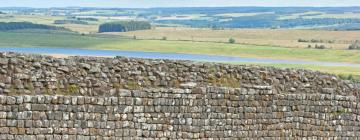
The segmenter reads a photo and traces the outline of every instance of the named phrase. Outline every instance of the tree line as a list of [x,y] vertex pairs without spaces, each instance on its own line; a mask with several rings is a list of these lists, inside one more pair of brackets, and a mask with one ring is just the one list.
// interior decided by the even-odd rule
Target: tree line
[[42,29],[59,30],[65,30],[65,28],[53,26],[46,25],[40,24],[36,24],[29,22],[0,22],[0,31],[14,30],[23,29]]
[[78,24],[87,25],[88,23],[89,22],[78,20],[56,20],[55,19],[54,24]]
[[149,22],[143,21],[116,21],[118,22],[113,22],[101,24],[99,27],[99,32],[123,32],[139,30],[144,30],[151,29],[151,24]]
[[[341,19],[333,18],[305,19],[299,18],[295,19],[279,20],[278,19],[282,15],[270,14],[262,14],[254,16],[232,17],[230,21],[228,17],[224,17],[212,16],[213,20],[210,21],[206,19],[188,19],[180,20],[182,19],[176,20],[152,20],[157,23],[168,24],[177,24],[184,25],[192,27],[211,28],[215,29],[232,28],[275,28],[273,29],[280,28],[288,28],[308,26],[310,27],[312,26],[316,27],[319,25],[337,25],[331,28],[335,29],[339,29],[336,27],[341,25],[346,26],[353,25],[359,29],[360,19],[352,18]],[[353,27],[351,27],[346,29],[357,29]]]
[[304,39],[298,39],[298,42],[304,42],[319,43],[335,43],[335,40],[329,40],[315,39],[308,40]]
[[356,41],[349,45],[349,50],[360,50],[360,40],[356,40]]
[[80,20],[89,21],[98,21],[98,19],[97,18],[85,17],[77,17],[76,20]]

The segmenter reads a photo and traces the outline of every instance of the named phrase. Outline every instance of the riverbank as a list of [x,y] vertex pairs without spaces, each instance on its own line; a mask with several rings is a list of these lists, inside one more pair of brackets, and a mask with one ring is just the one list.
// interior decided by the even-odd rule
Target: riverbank
[[170,53],[198,54],[205,55],[215,55],[235,57],[239,57],[263,59],[273,59],[288,60],[307,61],[336,62],[360,64],[360,51],[352,50],[354,51],[344,50],[326,49],[322,50],[316,49],[292,48],[288,48],[272,46],[261,46],[255,45],[233,44],[225,43],[203,42],[181,41],[155,40],[137,40],[126,38],[122,38],[118,36],[98,36],[94,35],[90,36],[66,33],[51,33],[39,31],[35,31],[31,32],[27,31],[22,32],[18,31],[16,32],[0,32],[0,47],[46,47],[50,48],[54,47],[63,48],[74,48],[93,49],[110,50],[133,51],[155,52]]
[[[37,49],[42,48],[60,48],[81,49],[102,50],[106,50],[110,52],[116,51],[143,52],[147,53],[152,52],[156,54],[153,58],[159,58],[160,54],[171,54],[162,59],[169,59],[176,56],[172,54],[184,54],[177,57],[180,58],[184,58],[184,55],[209,55],[213,57],[221,56],[230,58],[235,57],[241,57],[242,61],[234,61],[231,59],[224,60],[221,62],[232,63],[243,63],[256,64],[266,62],[266,65],[274,66],[289,67],[298,66],[295,68],[302,68],[322,71],[337,74],[356,75],[360,76],[360,72],[356,71],[359,67],[360,61],[360,51],[338,50],[328,49],[322,50],[316,49],[288,48],[272,46],[264,46],[222,43],[208,42],[177,41],[161,40],[137,40],[115,36],[80,35],[73,33],[62,33],[42,31],[18,31],[14,32],[0,32],[0,48],[8,47],[31,48]],[[57,57],[64,57],[70,53],[74,53],[70,55],[80,55],[84,52],[82,50],[76,52],[72,51],[65,51],[65,53],[57,51],[53,53]],[[98,52],[91,54],[84,54],[82,55],[99,56],[108,56]],[[195,61],[209,61],[207,56]],[[37,52],[40,54],[46,54],[49,52]],[[251,60],[243,61],[245,58],[251,58]],[[272,60],[280,60],[283,62],[275,62]],[[115,54],[110,56],[112,57],[120,54]],[[308,62],[317,62],[315,63],[306,63]],[[140,54],[140,56],[144,56],[144,54]]]

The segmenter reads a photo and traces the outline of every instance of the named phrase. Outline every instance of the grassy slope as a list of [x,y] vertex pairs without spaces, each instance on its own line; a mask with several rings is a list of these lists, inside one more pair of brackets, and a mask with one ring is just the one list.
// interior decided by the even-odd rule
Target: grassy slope
[[298,60],[320,61],[335,62],[341,62],[360,63],[360,51],[334,50],[301,49],[264,46],[247,45],[233,44],[217,43],[201,42],[179,41],[170,41],[148,40],[138,40],[136,41],[118,42],[102,44],[90,47],[92,48],[101,49],[119,50],[142,51],[165,52],[178,53],[201,54],[232,56],[244,57],[267,58],[275,59]]
[[105,21],[101,20],[97,22],[92,22],[86,21],[90,23],[89,25],[69,24],[54,24],[54,21],[57,20],[64,20],[68,19],[64,16],[53,16],[33,15],[19,15],[15,14],[13,15],[0,15],[0,22],[23,22],[23,21],[35,23],[40,24],[50,25],[55,26],[64,27],[70,29],[70,30],[79,32],[84,33],[88,33],[92,32],[93,33],[97,32],[98,28],[98,25]]
[[99,45],[106,42],[112,42],[116,39],[111,39],[94,37],[82,36],[77,34],[69,33],[51,33],[40,31],[41,32],[34,31],[36,32],[31,32],[25,31],[27,32],[0,32],[0,36],[1,40],[0,42],[0,46],[7,47],[54,47],[77,48],[88,48],[92,46],[93,45]]
[[177,28],[171,27],[163,28],[159,27],[152,30],[117,33],[113,33],[116,34],[126,36],[137,36],[137,38],[148,39],[160,39],[163,37],[167,37],[168,40],[186,40],[203,41],[224,42],[228,42],[229,38],[234,38],[237,43],[246,44],[266,45],[287,47],[300,48],[305,48],[309,45],[315,46],[315,44],[323,44],[321,43],[306,43],[298,42],[298,39],[303,39],[310,40],[312,39],[329,41],[330,40],[334,40],[338,42],[334,43],[324,43],[328,48],[339,49],[346,49],[350,45],[343,41],[349,41],[358,40],[360,35],[360,31],[332,31],[310,30],[302,30],[280,29],[275,30],[269,29],[244,29],[222,30],[201,29],[189,28]]
[[118,38],[93,37],[62,33],[58,34],[38,33],[6,32],[0,32],[0,46],[6,46],[29,47],[33,46],[54,47],[88,48],[93,49],[125,50],[134,51],[147,51],[158,52],[181,53],[198,54],[221,55],[228,56],[249,57],[262,58],[303,60],[316,61],[339,62],[360,63],[360,51],[336,50],[322,50],[312,49],[288,48],[265,46],[246,45],[221,43],[202,42],[180,41],[143,40],[126,40]]
[[[80,35],[69,33],[62,33],[34,32],[27,32],[26,33],[22,32],[0,32],[0,47],[60,47],[77,48],[100,49],[120,50],[139,51],[165,52],[176,53],[204,54],[233,56],[261,58],[284,59],[313,60],[317,61],[340,62],[347,62],[360,63],[360,51],[332,50],[299,49],[293,48],[272,47],[268,46],[243,45],[237,44],[216,43],[206,42],[174,41],[146,40],[128,40],[119,38],[82,36]],[[294,65],[260,64],[263,65],[268,65],[280,67],[287,67],[306,68],[339,74],[349,74],[360,75],[359,67],[329,67],[309,65]]]

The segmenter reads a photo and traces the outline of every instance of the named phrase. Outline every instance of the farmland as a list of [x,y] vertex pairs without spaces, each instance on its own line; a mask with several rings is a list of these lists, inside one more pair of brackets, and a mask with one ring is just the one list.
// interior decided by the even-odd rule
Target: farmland
[[[0,14],[0,22],[29,22],[66,28],[70,31],[24,30],[0,32],[0,47],[49,47],[72,48],[137,51],[194,54],[201,54],[270,59],[350,63],[360,64],[360,50],[347,50],[350,44],[360,39],[360,30],[356,30],[360,24],[359,14],[355,8],[263,8],[246,7],[242,8],[179,8],[121,9],[65,9],[39,9],[27,10],[25,14],[20,10],[5,9],[5,14]],[[123,32],[98,33],[99,26],[105,23],[114,22],[131,21],[131,20],[151,22],[152,26],[150,30]],[[338,67],[330,66],[273,64],[258,64],[256,65],[274,66],[284,68],[305,68],[339,74],[345,74],[360,75],[359,68],[355,66]],[[324,46],[324,49],[315,49],[315,46]],[[231,38],[234,43],[228,43]]]
[[[298,48],[290,48],[267,46],[237,44],[206,42],[177,41],[161,40],[136,40],[117,36],[103,35],[85,35],[85,36],[74,33],[62,31],[57,31],[25,30],[24,31],[0,32],[0,36],[1,40],[0,47],[51,47],[72,48],[95,49],[116,50],[137,51],[174,53],[199,54],[246,57],[257,58],[293,60],[318,61],[331,62],[360,63],[360,51],[336,50],[322,50]],[[309,65],[291,65],[265,64],[268,66],[306,68],[339,74],[347,74],[360,75],[359,68],[355,66],[341,67],[332,67]]]
[[161,40],[135,40],[128,38],[117,36],[113,36],[87,35],[83,36],[78,34],[67,32],[54,33],[55,31],[51,32],[41,31],[34,31],[30,32],[25,30],[26,31],[8,32],[0,32],[0,36],[2,40],[0,44],[2,46],[31,47],[31,46],[46,47],[62,47],[99,49],[118,50],[141,51],[160,52],[179,53],[202,54],[245,57],[265,58],[292,60],[305,60],[314,61],[337,62],[360,63],[360,55],[359,51],[337,50],[332,50],[328,49],[324,50],[297,48],[291,48],[268,46],[224,43],[206,42],[179,41]]
[[[329,49],[347,49],[350,43],[358,39],[360,35],[360,31],[333,31],[317,30],[313,30],[275,29],[231,29],[223,30],[201,29],[194,28],[172,27],[158,27],[152,30],[130,32],[116,33],[111,33],[113,34],[131,37],[135,36],[140,39],[161,39],[165,37],[169,40],[183,40],[194,41],[217,42],[228,42],[229,38],[234,38],[237,43],[244,44],[260,45],[269,46],[276,46],[294,48],[306,48],[310,45],[315,46],[316,44],[321,45],[325,45]],[[314,39],[316,40],[335,41],[331,43],[323,43],[301,42],[297,41],[300,39],[310,40]]]

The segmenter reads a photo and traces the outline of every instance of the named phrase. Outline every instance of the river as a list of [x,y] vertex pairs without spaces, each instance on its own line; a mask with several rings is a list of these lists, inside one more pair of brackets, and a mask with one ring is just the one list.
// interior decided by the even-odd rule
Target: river
[[281,64],[299,64],[310,65],[331,66],[360,66],[360,64],[356,64],[335,62],[326,62],[312,61],[290,60],[269,59],[238,57],[207,55],[192,54],[170,53],[145,52],[135,51],[128,51],[106,50],[79,49],[67,48],[28,48],[6,47],[1,47],[0,50],[2,52],[14,52],[25,53],[48,54],[55,54],[72,55],[89,56],[93,56],[112,57],[119,56],[139,58],[161,59],[182,60],[204,61],[211,62],[216,62],[249,63],[258,63]]

